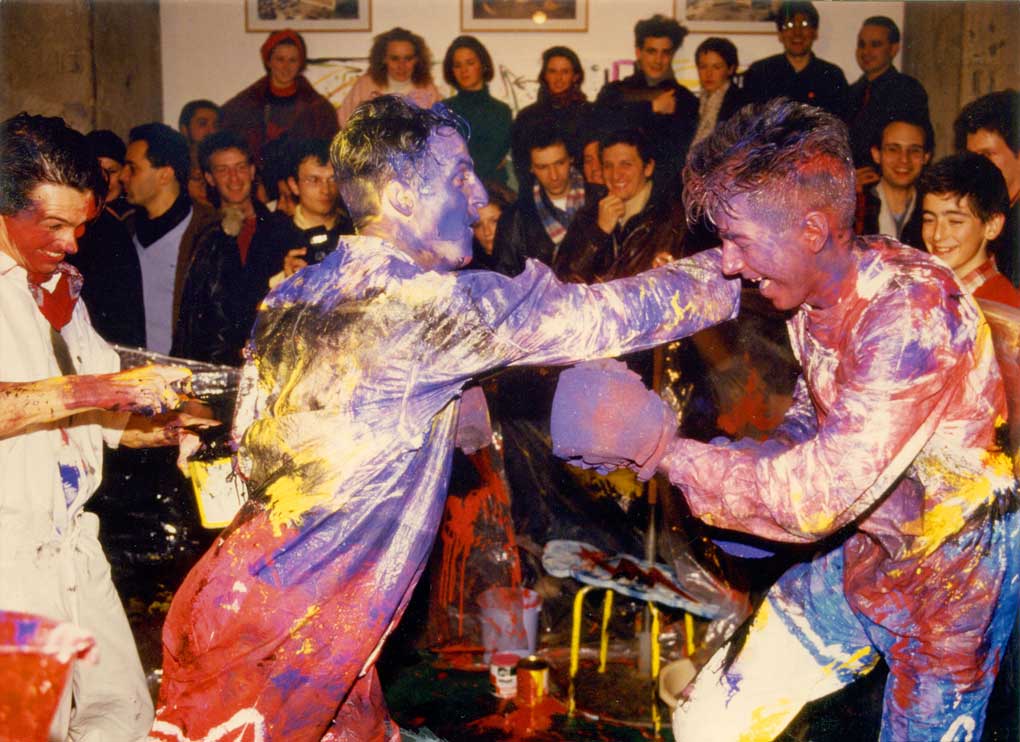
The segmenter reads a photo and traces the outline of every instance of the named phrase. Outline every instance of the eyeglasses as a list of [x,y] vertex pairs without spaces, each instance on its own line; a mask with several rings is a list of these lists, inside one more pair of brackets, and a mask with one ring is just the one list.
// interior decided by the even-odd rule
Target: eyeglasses
[[782,30],[788,30],[814,28],[814,26],[810,21],[806,20],[797,21],[789,20],[782,24]]
[[336,180],[332,177],[310,176],[301,176],[298,180],[303,184],[315,188],[320,188],[324,186],[327,188],[336,188]]

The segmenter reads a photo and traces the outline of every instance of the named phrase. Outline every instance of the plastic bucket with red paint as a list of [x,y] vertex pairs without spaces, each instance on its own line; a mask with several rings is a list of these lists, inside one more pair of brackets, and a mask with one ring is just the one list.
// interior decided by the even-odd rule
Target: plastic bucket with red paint
[[[75,627],[38,616],[24,613],[0,611],[0,742],[46,742],[51,724],[70,674],[74,658],[84,652],[94,643],[91,639],[82,640],[83,632]],[[67,636],[67,628],[75,632],[73,637]]]
[[538,622],[542,601],[538,593],[527,588],[493,587],[482,592],[478,599],[481,622],[482,644],[485,650],[485,663],[489,662],[493,652],[509,652],[523,657],[534,653],[537,646]]

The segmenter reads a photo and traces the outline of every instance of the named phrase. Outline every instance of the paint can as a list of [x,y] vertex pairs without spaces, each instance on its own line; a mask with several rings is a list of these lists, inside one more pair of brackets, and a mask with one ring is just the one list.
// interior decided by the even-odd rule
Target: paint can
[[497,697],[507,699],[516,697],[518,688],[517,671],[518,656],[510,653],[497,653],[492,656],[490,667],[490,680],[493,688],[493,692]]
[[520,660],[517,665],[517,692],[516,697],[519,704],[523,706],[531,706],[539,703],[547,696],[549,689],[549,663],[534,655]]

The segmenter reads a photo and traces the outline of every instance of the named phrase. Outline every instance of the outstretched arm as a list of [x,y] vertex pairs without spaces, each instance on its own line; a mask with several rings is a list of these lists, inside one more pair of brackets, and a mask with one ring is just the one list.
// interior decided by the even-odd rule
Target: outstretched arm
[[180,404],[180,399],[172,384],[185,381],[191,374],[185,367],[147,366],[114,373],[93,375],[73,375],[28,382],[0,382],[0,438],[6,438],[23,432],[33,426],[58,421],[78,413],[95,410],[138,413],[151,416],[174,409]]

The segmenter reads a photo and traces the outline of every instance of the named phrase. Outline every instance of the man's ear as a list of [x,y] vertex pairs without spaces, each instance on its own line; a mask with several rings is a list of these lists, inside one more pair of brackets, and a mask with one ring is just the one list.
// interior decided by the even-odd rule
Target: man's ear
[[414,210],[415,202],[415,195],[413,190],[397,179],[389,181],[384,187],[381,201],[389,206],[402,216],[406,218],[411,216]]
[[871,146],[870,151],[873,162],[880,166],[881,166],[881,150],[879,147]]
[[216,184],[210,173],[203,171],[203,175],[206,182],[209,186],[215,188]]
[[997,213],[992,215],[990,219],[983,224],[983,235],[989,242],[996,239],[1000,234],[1005,224],[1005,215],[1001,213]]
[[291,192],[292,196],[297,200],[299,195],[298,185],[296,179],[292,176],[288,176],[286,182],[288,187]]
[[801,230],[801,237],[808,250],[815,254],[819,254],[828,242],[831,232],[829,217],[821,211],[811,211],[804,218]]

